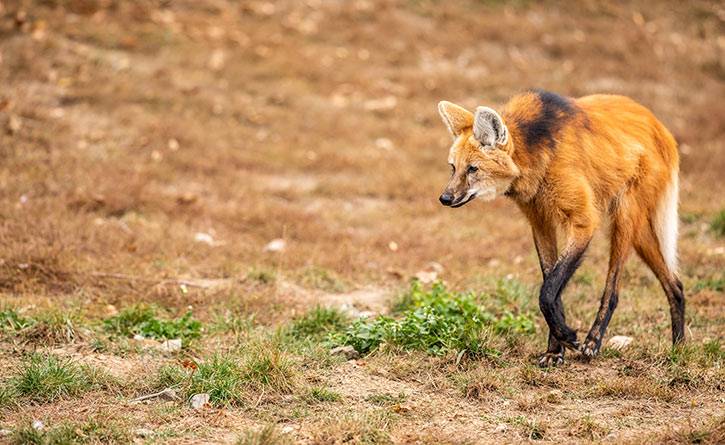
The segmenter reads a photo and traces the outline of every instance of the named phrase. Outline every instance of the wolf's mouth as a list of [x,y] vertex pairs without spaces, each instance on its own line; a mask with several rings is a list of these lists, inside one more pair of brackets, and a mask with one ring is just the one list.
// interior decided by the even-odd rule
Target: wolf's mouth
[[468,196],[457,202],[452,203],[450,206],[452,208],[457,208],[462,206],[473,200],[476,196],[476,193],[473,193]]

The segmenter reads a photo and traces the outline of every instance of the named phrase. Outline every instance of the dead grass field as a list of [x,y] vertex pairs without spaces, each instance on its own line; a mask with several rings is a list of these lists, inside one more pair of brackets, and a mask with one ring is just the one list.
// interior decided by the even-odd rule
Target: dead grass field
[[[725,443],[724,303],[725,237],[725,8],[717,1],[540,2],[399,0],[303,1],[0,0],[0,440],[12,443],[237,443],[241,444],[504,443]],[[449,137],[435,110],[443,98],[470,106],[503,104],[510,95],[530,86],[576,96],[604,92],[629,95],[653,110],[679,140],[682,158],[680,259],[687,298],[687,345],[671,351],[667,302],[652,274],[635,258],[627,266],[621,301],[607,335],[632,335],[634,344],[621,352],[609,349],[589,364],[570,354],[562,368],[541,371],[533,363],[543,349],[547,328],[535,309],[540,275],[528,227],[512,203],[503,200],[451,210],[436,201],[446,180]],[[434,261],[443,266],[439,276],[452,291],[475,291],[479,302],[499,315],[509,311],[534,320],[536,333],[495,334],[487,340],[499,356],[431,355],[391,344],[356,360],[331,356],[318,319],[303,336],[299,320],[318,304],[349,312],[386,313],[409,287],[410,278]],[[566,293],[567,318],[579,331],[587,329],[596,310],[606,270],[607,245],[599,235]],[[119,315],[144,319],[150,331],[185,340],[182,351],[160,351],[158,340],[134,340]],[[184,399],[194,393],[212,391],[212,406],[195,411]],[[174,388],[181,400],[133,399],[168,387]],[[285,249],[271,252],[264,246],[279,237]],[[167,324],[190,311],[194,320]]]

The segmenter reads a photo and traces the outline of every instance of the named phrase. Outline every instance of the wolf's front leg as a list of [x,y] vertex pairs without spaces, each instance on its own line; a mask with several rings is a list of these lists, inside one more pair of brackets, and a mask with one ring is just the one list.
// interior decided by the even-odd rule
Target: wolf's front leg
[[541,368],[558,366],[564,362],[565,349],[553,335],[550,330],[549,334],[547,351],[540,356],[538,363]]
[[[575,331],[566,324],[561,294],[567,283],[578,267],[588,246],[591,236],[584,238],[574,239],[565,252],[545,279],[540,292],[539,305],[549,328],[550,334],[559,344],[560,349],[555,349],[553,357],[550,351],[546,352],[540,361],[541,365],[548,366],[550,362],[557,362],[559,357],[563,363],[563,347],[579,351],[580,345]],[[550,349],[553,343],[549,341]]]

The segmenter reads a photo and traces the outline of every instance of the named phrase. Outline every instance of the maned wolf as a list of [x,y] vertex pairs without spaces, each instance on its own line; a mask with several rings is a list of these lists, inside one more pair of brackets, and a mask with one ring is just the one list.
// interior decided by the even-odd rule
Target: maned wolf
[[[677,276],[676,251],[678,224],[678,152],[674,137],[649,110],[626,97],[611,95],[593,95],[575,99],[540,90],[533,90],[513,97],[499,113],[488,107],[478,107],[474,113],[445,100],[438,104],[439,111],[454,140],[447,157],[453,173],[439,201],[445,206],[459,207],[478,197],[488,201],[502,194],[512,199],[524,213],[531,226],[543,276],[539,305],[549,327],[548,348],[538,361],[542,367],[563,364],[565,348],[580,351],[589,358],[599,353],[604,334],[617,304],[622,267],[633,248],[658,278],[669,302],[673,344],[683,341],[685,301],[682,284]],[[566,324],[561,294],[570,278],[578,267],[594,233],[605,218],[610,221],[611,237],[609,269],[597,316],[584,342],[580,344],[576,332]],[[563,249],[558,253],[557,233],[564,237]]]

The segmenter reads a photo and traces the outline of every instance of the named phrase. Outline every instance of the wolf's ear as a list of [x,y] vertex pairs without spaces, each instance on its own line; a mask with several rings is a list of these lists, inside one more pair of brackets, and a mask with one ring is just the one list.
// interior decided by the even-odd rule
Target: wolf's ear
[[438,110],[445,124],[448,128],[451,134],[456,137],[462,133],[466,128],[470,128],[473,124],[473,114],[464,108],[447,101],[441,101],[438,105]]
[[508,130],[499,114],[491,108],[485,107],[477,107],[474,120],[473,129],[474,137],[484,146],[492,147],[497,144],[504,145],[508,142]]

